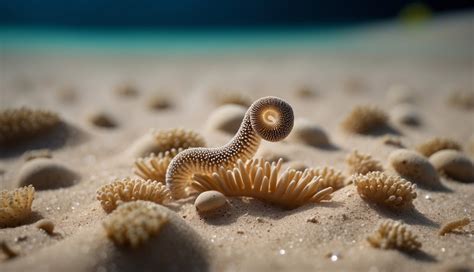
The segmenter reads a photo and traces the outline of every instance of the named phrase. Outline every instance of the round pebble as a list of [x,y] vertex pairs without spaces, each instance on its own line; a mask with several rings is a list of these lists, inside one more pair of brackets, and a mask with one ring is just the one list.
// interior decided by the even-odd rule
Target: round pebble
[[472,161],[466,156],[462,153],[458,151],[454,150],[442,150],[437,152],[430,156],[429,160],[437,170],[444,173],[448,176],[456,180],[463,182],[474,182],[474,166]]
[[207,123],[207,128],[226,132],[224,133],[234,134],[238,131],[247,110],[248,109],[240,105],[232,104],[227,104],[217,108],[217,109],[212,112],[208,118]]
[[427,185],[435,185],[439,184],[439,178],[437,172],[431,163],[424,157],[414,151],[403,149],[399,149],[394,151],[390,154],[388,159],[390,163],[396,172],[405,178],[417,183],[421,183]]
[[295,121],[294,127],[287,140],[291,142],[301,143],[313,146],[325,146],[330,144],[329,139],[327,135],[321,127],[304,118],[300,118]]
[[54,228],[55,226],[53,222],[51,220],[47,219],[42,219],[35,223],[35,225],[36,227],[45,231],[46,233],[51,234],[54,232]]
[[200,212],[209,212],[214,211],[222,207],[226,204],[226,197],[221,193],[217,191],[206,191],[202,193],[196,198],[196,199],[194,204],[199,213]]
[[41,190],[56,189],[71,186],[78,180],[79,176],[78,174],[63,164],[48,158],[40,158],[26,162],[19,171],[16,184],[19,188],[30,184],[34,186],[36,190]]

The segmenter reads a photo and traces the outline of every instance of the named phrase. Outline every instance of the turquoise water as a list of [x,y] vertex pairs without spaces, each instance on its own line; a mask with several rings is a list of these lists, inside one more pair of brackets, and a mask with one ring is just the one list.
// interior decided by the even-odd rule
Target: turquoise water
[[233,30],[197,30],[193,31],[175,30],[171,31],[159,30],[69,30],[38,28],[0,27],[0,44],[4,52],[52,51],[56,53],[65,52],[133,53],[142,53],[146,54],[155,53],[211,53],[253,50],[306,49],[316,47],[332,47],[336,46],[353,33],[362,27],[305,28],[301,29],[279,28],[267,29]]

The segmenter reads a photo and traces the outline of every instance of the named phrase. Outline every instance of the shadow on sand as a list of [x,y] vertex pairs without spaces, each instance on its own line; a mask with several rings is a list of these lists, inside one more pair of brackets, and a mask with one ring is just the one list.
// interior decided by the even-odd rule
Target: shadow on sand
[[319,206],[335,208],[343,206],[343,204],[339,202],[329,201],[331,202],[312,203],[293,209],[288,209],[261,201],[257,199],[242,197],[244,198],[229,198],[229,203],[226,208],[211,214],[204,214],[200,216],[209,224],[214,225],[227,225],[237,221],[238,218],[244,215],[249,215],[264,219],[278,220],[292,214],[298,213]]
[[27,138],[17,142],[5,144],[0,147],[0,158],[6,158],[20,156],[26,151],[38,149],[49,149],[53,150],[58,149],[67,144],[76,145],[86,141],[88,137],[85,132],[84,132],[78,128],[66,123],[62,122],[49,131],[31,138],[32,139]]
[[396,220],[402,221],[410,225],[421,225],[428,226],[436,228],[439,228],[440,225],[432,220],[421,213],[414,207],[408,207],[402,210],[394,210],[374,204],[375,203],[369,203],[370,206],[382,216],[390,218]]

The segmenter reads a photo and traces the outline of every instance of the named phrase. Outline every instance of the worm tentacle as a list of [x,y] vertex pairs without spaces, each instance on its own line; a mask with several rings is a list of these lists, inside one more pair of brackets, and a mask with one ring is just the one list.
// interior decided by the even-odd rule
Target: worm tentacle
[[211,148],[192,148],[182,151],[173,159],[168,167],[166,175],[166,183],[171,191],[173,198],[183,198],[190,194],[190,186],[193,174],[210,174],[216,171],[220,166],[229,167],[233,166],[239,159],[245,161],[253,157],[257,150],[262,139],[274,142],[284,139],[291,131],[293,127],[294,117],[292,108],[288,103],[281,99],[276,97],[263,97],[254,102],[249,108],[246,113],[239,129],[235,136],[225,145],[221,147]]

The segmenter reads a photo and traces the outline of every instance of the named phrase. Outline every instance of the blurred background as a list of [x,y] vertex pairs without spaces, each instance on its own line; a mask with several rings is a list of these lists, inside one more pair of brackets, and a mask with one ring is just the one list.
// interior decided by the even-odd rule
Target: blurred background
[[452,1],[440,0],[414,1],[407,0],[377,1],[368,0],[362,1],[313,1],[309,0],[287,1],[281,0],[263,1],[216,1],[210,0],[204,1],[188,0],[174,1],[146,0],[142,1],[120,0],[99,0],[95,1],[79,0],[73,1],[51,0],[1,0],[0,5],[0,24],[11,26],[30,26],[76,28],[199,28],[232,27],[307,26],[351,24],[398,17],[408,20],[426,18],[433,14],[455,11],[474,7],[472,0],[456,0]]
[[101,0],[93,1],[79,0],[73,1],[51,0],[1,0],[0,5],[0,40],[3,50],[13,50],[64,47],[99,48],[105,44],[107,48],[161,48],[163,52],[169,50],[190,49],[189,41],[195,43],[191,49],[198,49],[201,44],[207,50],[213,46],[219,48],[233,45],[237,42],[241,47],[253,47],[270,42],[272,46],[293,44],[296,37],[298,45],[310,40],[325,38],[336,33],[351,31],[356,27],[387,21],[411,25],[427,21],[434,17],[448,14],[471,13],[474,3],[470,0],[461,0],[447,1],[443,0],[411,1],[407,0],[377,1],[312,1],[308,0],[290,1],[277,0],[269,1],[197,1],[193,0],[171,1],[159,1]]

